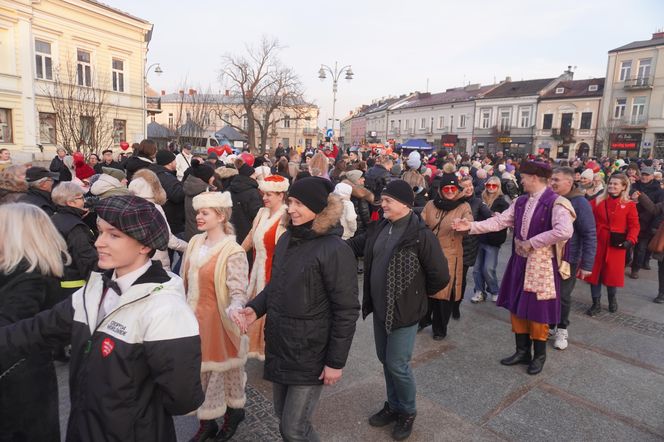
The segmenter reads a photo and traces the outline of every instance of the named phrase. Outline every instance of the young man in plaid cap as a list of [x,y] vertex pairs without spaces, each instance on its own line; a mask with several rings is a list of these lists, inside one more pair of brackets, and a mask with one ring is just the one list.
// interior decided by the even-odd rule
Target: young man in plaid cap
[[99,255],[98,266],[104,273],[93,272],[85,286],[55,307],[34,317],[0,329],[0,355],[9,350],[26,351],[72,342],[70,373],[71,409],[67,433],[67,441],[112,440],[176,441],[172,416],[195,411],[203,400],[200,378],[201,356],[197,320],[185,302],[182,279],[165,272],[159,263],[150,259],[156,251],[166,249],[168,242],[168,230],[163,216],[146,200],[125,194],[100,201],[97,207],[99,236],[95,244]]

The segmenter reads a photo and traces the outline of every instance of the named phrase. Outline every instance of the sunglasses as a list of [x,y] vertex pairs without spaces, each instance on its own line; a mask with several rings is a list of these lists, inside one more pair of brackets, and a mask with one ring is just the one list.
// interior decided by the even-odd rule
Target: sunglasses
[[442,189],[441,189],[443,193],[454,193],[458,191],[458,187],[454,185],[445,185],[447,186],[443,186]]
[[500,186],[497,184],[485,184],[485,188],[490,189],[496,189]]

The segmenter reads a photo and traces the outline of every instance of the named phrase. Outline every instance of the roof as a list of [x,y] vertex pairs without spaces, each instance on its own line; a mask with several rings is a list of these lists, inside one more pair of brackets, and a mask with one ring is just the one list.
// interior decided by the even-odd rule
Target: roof
[[156,122],[150,122],[147,126],[147,138],[170,138],[175,136],[174,132],[167,127],[160,124]]
[[527,96],[538,95],[540,91],[556,79],[554,78],[549,78],[545,79],[540,79],[521,81],[507,81],[499,85],[494,89],[483,96],[484,99],[505,98]]
[[226,125],[221,129],[214,134],[215,138],[220,139],[225,139],[229,141],[247,141],[247,136],[243,135],[238,131],[230,125]]
[[399,97],[393,97],[381,100],[368,106],[366,110],[361,114],[364,115],[382,111],[386,109],[393,104],[400,100],[404,98],[404,95]]
[[[592,97],[602,97],[605,80],[604,78],[594,78],[594,79],[563,81],[556,84],[557,85],[542,95],[542,100],[553,99],[573,98]],[[596,91],[589,91],[589,85],[597,85],[598,87]],[[556,89],[560,88],[564,88],[564,93],[556,93]]]
[[432,149],[432,147],[426,140],[422,139],[410,139],[400,145],[403,148],[410,149],[427,150]]
[[609,53],[613,52],[628,51],[626,50],[638,49],[657,46],[664,45],[664,36],[657,38],[653,38],[649,40],[639,41],[635,41],[625,45],[608,51]]
[[485,86],[473,85],[471,86],[461,87],[450,89],[444,92],[431,94],[432,93],[416,93],[403,102],[396,105],[393,109],[405,109],[444,104],[469,101],[479,98],[497,86],[493,85]]
[[146,20],[132,15],[119,9],[118,9],[96,0],[85,0],[86,2],[100,7],[105,9],[119,14],[131,19],[139,21],[146,24],[152,24]]
[[[192,95],[188,93],[181,94],[179,93],[171,93],[160,96],[162,103],[178,103],[182,102],[189,103],[224,104],[231,105],[242,105],[243,101],[242,96],[238,94],[221,94],[199,93]],[[315,104],[300,101],[295,103],[284,103],[288,105],[295,105],[315,107]],[[195,101],[193,97],[196,97]]]

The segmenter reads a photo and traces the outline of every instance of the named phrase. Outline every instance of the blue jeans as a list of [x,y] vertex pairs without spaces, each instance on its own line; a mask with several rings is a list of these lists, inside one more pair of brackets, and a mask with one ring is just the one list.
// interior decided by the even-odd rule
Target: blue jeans
[[284,441],[318,441],[320,440],[311,423],[311,419],[319,400],[324,385],[286,385],[277,383],[273,383],[273,399],[275,411],[280,420],[280,432]]
[[391,409],[406,414],[412,414],[416,412],[416,388],[414,376],[410,365],[417,329],[417,324],[407,327],[395,329],[388,336],[384,323],[376,319],[375,314],[373,319],[374,331],[374,336],[377,356],[383,366],[388,403]]
[[476,261],[474,265],[473,274],[475,285],[474,292],[482,291],[492,295],[498,295],[499,287],[496,274],[497,261],[500,247],[492,246],[484,243],[480,243]]
[[[591,295],[593,300],[602,298],[601,297],[601,290],[602,286],[601,284],[593,285],[591,283]],[[617,289],[616,287],[608,287],[607,285],[607,293],[614,296],[616,295]]]

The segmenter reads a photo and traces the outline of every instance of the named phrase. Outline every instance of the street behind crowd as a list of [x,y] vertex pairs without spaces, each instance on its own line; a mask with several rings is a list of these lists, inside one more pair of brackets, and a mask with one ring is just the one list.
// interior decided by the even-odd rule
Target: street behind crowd
[[[414,371],[417,381],[418,421],[410,441],[477,440],[576,440],[647,441],[664,439],[664,350],[664,314],[651,300],[657,292],[657,269],[653,264],[653,270],[643,271],[640,280],[625,279],[625,287],[619,291],[620,312],[608,314],[604,297],[603,314],[590,318],[583,313],[591,303],[589,285],[579,280],[574,291],[570,328],[570,345],[566,351],[555,351],[550,340],[546,371],[540,376],[528,376],[525,366],[503,366],[498,362],[513,345],[513,338],[509,331],[509,312],[490,302],[471,305],[472,285],[467,289],[459,321],[451,321],[447,338],[443,342],[432,341],[430,327],[419,333],[413,356]],[[336,385],[325,389],[313,421],[322,440],[337,441],[378,441],[390,439],[390,427],[373,428],[366,421],[385,397],[382,367],[375,355],[372,321],[359,321],[343,379]],[[277,418],[273,415],[271,385],[262,379],[262,362],[251,359],[247,365],[247,419],[240,424],[234,440],[243,441],[280,440]],[[64,438],[69,407],[66,365],[56,363],[59,383],[61,430]],[[178,440],[185,441],[198,429],[196,417],[177,417],[176,422]],[[500,279],[510,253],[510,237],[499,255],[498,274]]]

